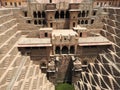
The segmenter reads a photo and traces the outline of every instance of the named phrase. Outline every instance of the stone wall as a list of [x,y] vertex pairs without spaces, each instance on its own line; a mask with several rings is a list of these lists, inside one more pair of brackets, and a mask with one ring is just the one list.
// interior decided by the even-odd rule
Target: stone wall
[[94,7],[104,7],[113,6],[117,7],[120,6],[120,1],[118,0],[113,0],[115,1],[111,0],[94,0]]
[[[77,3],[79,4],[74,3],[62,2],[60,3],[56,3],[58,4],[52,3],[48,4],[44,3],[45,4],[37,3],[32,3],[28,4],[28,7],[21,9],[23,10],[22,14],[25,18],[23,19],[27,20],[25,21],[31,25],[32,24],[33,24],[38,27],[51,27],[57,29],[67,29],[75,27],[78,25],[87,27],[92,28],[101,28],[101,24],[99,19],[97,18],[99,14],[99,9],[97,8],[92,7],[92,4],[94,3],[89,2]],[[94,23],[98,23],[98,25],[96,24]],[[45,17],[44,15],[45,13]]]
[[25,0],[1,0],[2,7],[3,6],[8,8],[15,7],[22,7],[27,5],[27,1]]

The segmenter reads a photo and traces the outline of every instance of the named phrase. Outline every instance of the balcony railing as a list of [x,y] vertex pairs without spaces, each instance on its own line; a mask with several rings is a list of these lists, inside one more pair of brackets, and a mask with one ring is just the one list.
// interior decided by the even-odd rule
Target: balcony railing
[[47,4],[46,6],[46,10],[52,10],[56,9],[56,4]]
[[71,4],[69,6],[70,9],[79,9],[79,4],[75,3]]

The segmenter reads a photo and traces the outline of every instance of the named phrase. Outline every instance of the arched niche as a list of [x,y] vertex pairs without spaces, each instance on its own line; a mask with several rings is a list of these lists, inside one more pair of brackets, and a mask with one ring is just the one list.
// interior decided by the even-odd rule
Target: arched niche
[[84,20],[83,21],[82,19],[81,24],[84,24]]
[[33,17],[36,18],[37,18],[37,14],[35,10],[33,13]]
[[65,45],[62,49],[62,54],[68,54],[68,47],[66,46]]
[[38,18],[41,18],[41,13],[42,12],[38,11]]
[[74,21],[73,23],[73,27],[77,26],[76,25]]
[[81,17],[81,10],[78,15],[78,17]]
[[69,18],[70,16],[70,15],[69,11],[66,11],[66,18]]
[[91,22],[92,25],[94,23],[94,19],[92,19]]
[[37,25],[37,20],[34,20],[34,24]]
[[87,9],[86,14],[86,18],[89,14],[89,11]]
[[55,54],[60,54],[60,47],[58,45],[55,49]]
[[75,48],[76,47],[72,46],[70,48],[70,54],[74,54],[75,52]]
[[44,11],[42,11],[42,18],[45,18],[46,15]]
[[85,11],[82,11],[82,17],[85,17]]
[[55,19],[58,19],[59,17],[59,12],[57,10],[55,13]]
[[41,20],[39,20],[38,23],[41,24]]
[[85,24],[88,24],[88,20],[85,20]]

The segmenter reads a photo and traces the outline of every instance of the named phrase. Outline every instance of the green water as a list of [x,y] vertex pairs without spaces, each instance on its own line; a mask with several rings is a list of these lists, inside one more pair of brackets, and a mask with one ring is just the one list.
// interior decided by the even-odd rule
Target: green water
[[73,85],[65,83],[60,84],[56,85],[55,90],[75,90]]

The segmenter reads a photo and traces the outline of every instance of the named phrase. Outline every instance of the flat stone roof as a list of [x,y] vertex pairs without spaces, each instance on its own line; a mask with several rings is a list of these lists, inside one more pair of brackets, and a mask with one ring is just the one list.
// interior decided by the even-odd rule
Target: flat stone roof
[[51,39],[49,38],[21,38],[18,43],[18,47],[39,47],[48,46],[52,46],[51,41]]
[[62,30],[53,30],[52,35],[53,36],[60,36],[60,35],[64,36],[68,36],[69,35],[74,36],[78,35],[76,32],[71,29],[64,29],[66,30],[60,29]]
[[94,37],[91,37],[79,38],[78,42],[79,44],[79,46],[85,46],[98,45],[111,45],[112,44],[109,40],[102,36],[98,36]]
[[15,7],[11,8],[13,7],[9,8],[2,7],[1,6],[0,11],[3,10],[13,10],[20,9],[20,7],[17,7],[13,8]]
[[120,9],[120,7],[103,7],[101,8],[105,8],[108,9],[106,8],[111,9]]
[[73,11],[73,12],[77,11],[81,11],[81,9],[71,9],[68,11]]
[[[84,0],[53,0],[52,3],[56,3],[63,2],[75,3],[79,3],[83,1]],[[39,3],[49,3],[49,1],[47,0],[35,0]]]
[[87,28],[86,27],[82,27],[77,25],[77,27],[73,27],[74,30],[87,30]]
[[53,9],[51,10],[45,10],[46,12],[49,11],[54,11],[52,12],[57,11],[57,9]]
[[50,30],[50,31],[54,29],[52,28],[41,28],[38,30]]

